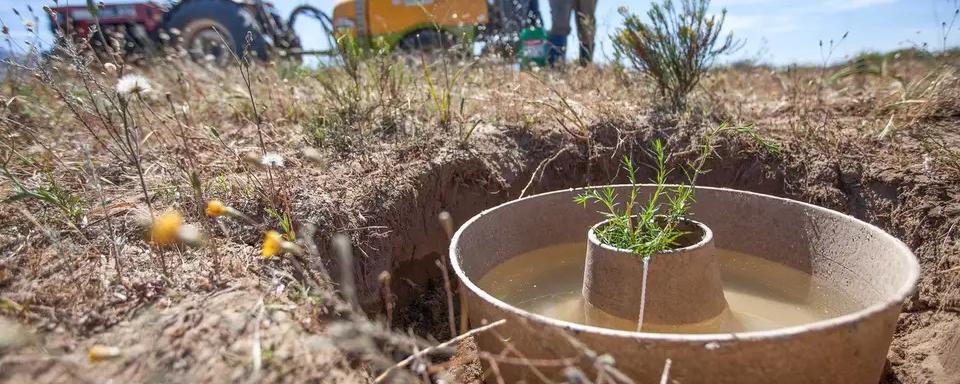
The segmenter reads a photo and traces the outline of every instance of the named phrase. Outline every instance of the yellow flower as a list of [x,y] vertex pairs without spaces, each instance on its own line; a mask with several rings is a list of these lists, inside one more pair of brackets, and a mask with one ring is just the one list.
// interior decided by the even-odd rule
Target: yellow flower
[[122,354],[121,348],[99,345],[94,345],[88,349],[87,357],[90,362],[94,363],[118,357]]
[[172,210],[164,213],[154,220],[150,232],[150,241],[159,246],[166,246],[174,244],[178,239],[178,233],[183,223],[182,215],[177,210]]
[[207,216],[212,217],[217,217],[222,215],[226,212],[227,208],[221,201],[217,200],[209,200],[205,211]]
[[267,231],[264,237],[262,249],[262,256],[265,258],[271,258],[281,253],[283,247],[284,241],[281,234],[275,231],[271,230],[272,231]]

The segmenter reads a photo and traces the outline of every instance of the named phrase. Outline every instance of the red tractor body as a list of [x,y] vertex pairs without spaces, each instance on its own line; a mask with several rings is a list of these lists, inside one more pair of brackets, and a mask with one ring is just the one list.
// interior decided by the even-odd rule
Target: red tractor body
[[[157,52],[160,47],[169,46],[183,48],[194,60],[214,60],[222,64],[232,62],[231,52],[239,56],[251,51],[254,56],[266,59],[275,48],[286,50],[299,49],[299,41],[272,4],[261,0],[182,0],[160,4],[151,1],[126,3],[102,3],[94,9],[83,6],[64,6],[52,8],[51,27],[58,39],[69,39],[81,42],[80,48],[88,45],[96,50],[112,49],[104,47],[102,43],[117,44],[123,54],[137,56]],[[91,34],[98,32],[97,24],[107,39],[91,38]]]
[[[117,26],[142,26],[147,33],[155,33],[161,28],[164,18],[165,10],[155,3],[151,2],[143,3],[111,4],[105,4],[97,10],[97,16],[101,25],[105,28]],[[50,8],[56,16],[52,23],[52,28],[85,37],[89,35],[90,27],[98,21],[86,6],[62,6]]]

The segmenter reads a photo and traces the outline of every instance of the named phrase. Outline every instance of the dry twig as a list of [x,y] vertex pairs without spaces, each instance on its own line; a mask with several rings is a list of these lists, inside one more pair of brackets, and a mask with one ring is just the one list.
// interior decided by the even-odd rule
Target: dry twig
[[505,318],[492,323],[476,328],[435,346],[426,348],[417,352],[394,365],[388,368],[382,373],[374,379],[374,383],[380,383],[385,381],[394,370],[405,367],[417,359],[421,358],[435,350],[449,347],[472,336],[502,325],[506,323]]

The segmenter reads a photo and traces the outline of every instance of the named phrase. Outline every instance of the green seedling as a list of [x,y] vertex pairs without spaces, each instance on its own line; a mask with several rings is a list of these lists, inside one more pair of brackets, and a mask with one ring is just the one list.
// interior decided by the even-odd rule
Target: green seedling
[[590,189],[575,197],[574,202],[584,206],[591,202],[599,203],[605,209],[599,212],[607,219],[604,224],[596,228],[595,234],[602,243],[622,249],[626,249],[645,258],[676,246],[679,239],[687,233],[678,227],[682,220],[690,215],[690,209],[695,200],[695,187],[698,176],[703,174],[706,161],[714,155],[716,142],[723,133],[730,133],[746,135],[767,152],[773,154],[779,153],[779,146],[763,138],[750,126],[730,126],[723,124],[707,131],[699,148],[697,157],[683,168],[687,182],[677,185],[667,185],[667,177],[673,171],[667,167],[668,156],[666,147],[661,140],[654,140],[649,151],[652,161],[651,168],[656,172],[652,181],[655,185],[653,191],[645,201],[641,200],[642,187],[638,184],[637,169],[632,158],[624,156],[621,163],[630,184],[629,194],[622,205],[618,192],[612,187]]
[[654,161],[652,167],[655,171],[654,179],[655,187],[651,195],[643,202],[640,198],[642,192],[637,177],[637,169],[632,158],[624,156],[621,164],[631,185],[625,204],[618,203],[619,195],[613,187],[591,189],[575,197],[575,203],[585,206],[590,202],[596,202],[603,206],[605,210],[600,212],[606,217],[606,222],[595,229],[595,234],[602,243],[622,249],[626,249],[645,258],[651,255],[671,248],[686,233],[678,228],[681,219],[687,215],[694,198],[692,185],[668,186],[666,180],[670,171],[666,166],[666,149],[661,140],[655,140],[651,147],[650,153]]
[[268,215],[272,218],[276,220],[280,228],[283,233],[285,239],[289,241],[296,239],[296,234],[293,227],[293,222],[289,214],[289,213],[274,209],[270,208],[266,208],[265,210]]

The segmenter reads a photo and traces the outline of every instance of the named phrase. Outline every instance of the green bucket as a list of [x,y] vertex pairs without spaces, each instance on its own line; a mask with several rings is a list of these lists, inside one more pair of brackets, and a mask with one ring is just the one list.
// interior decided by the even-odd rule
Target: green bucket
[[517,50],[519,55],[521,68],[526,69],[535,66],[546,66],[549,46],[546,34],[543,28],[539,27],[531,27],[524,29],[520,32]]

